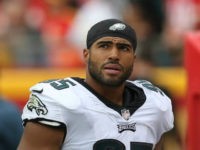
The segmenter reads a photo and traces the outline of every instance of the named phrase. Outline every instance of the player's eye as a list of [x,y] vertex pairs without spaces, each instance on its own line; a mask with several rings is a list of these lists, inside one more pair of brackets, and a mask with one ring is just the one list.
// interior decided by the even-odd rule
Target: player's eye
[[101,44],[100,43],[99,48],[107,49],[109,46],[109,44],[108,43],[103,43],[105,44]]
[[131,51],[131,47],[127,45],[121,44],[120,44],[117,46],[119,50],[124,51],[126,52]]

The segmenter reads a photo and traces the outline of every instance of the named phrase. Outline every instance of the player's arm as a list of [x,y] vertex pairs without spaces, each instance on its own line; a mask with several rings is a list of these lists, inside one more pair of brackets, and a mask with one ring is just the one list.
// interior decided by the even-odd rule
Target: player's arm
[[65,129],[63,128],[57,128],[49,127],[45,125],[42,125],[38,123],[31,122],[27,122],[27,123],[24,129],[24,133],[23,134],[20,142],[18,148],[18,150],[48,150],[60,150],[64,139],[65,133]]
[[156,145],[154,150],[163,150],[163,142],[164,140],[163,135],[160,140]]

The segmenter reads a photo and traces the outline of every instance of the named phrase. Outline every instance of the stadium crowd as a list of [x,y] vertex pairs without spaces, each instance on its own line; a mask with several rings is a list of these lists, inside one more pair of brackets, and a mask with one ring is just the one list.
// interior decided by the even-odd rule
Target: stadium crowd
[[198,0],[157,0],[153,1],[141,0],[125,0],[127,1],[113,0],[108,1],[104,0],[51,0],[0,0],[0,66],[3,67],[83,67],[84,65],[82,59],[82,47],[86,44],[84,43],[87,30],[94,22],[108,18],[115,18],[122,19],[136,28],[137,34],[139,38],[139,44],[138,49],[141,49],[139,54],[141,61],[140,65],[153,66],[182,66],[183,47],[183,34],[188,31],[198,28],[199,17],[197,12],[198,10]]

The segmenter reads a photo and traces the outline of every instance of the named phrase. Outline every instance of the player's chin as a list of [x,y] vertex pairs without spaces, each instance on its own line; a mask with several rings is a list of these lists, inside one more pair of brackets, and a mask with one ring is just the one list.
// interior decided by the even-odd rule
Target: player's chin
[[117,74],[104,74],[104,78],[107,80],[111,81],[116,82],[119,80],[120,80],[121,75],[119,74],[115,75]]
[[123,81],[122,81],[120,77],[112,76],[108,76],[110,77],[105,77],[104,80],[105,84],[112,87],[119,86],[121,85]]

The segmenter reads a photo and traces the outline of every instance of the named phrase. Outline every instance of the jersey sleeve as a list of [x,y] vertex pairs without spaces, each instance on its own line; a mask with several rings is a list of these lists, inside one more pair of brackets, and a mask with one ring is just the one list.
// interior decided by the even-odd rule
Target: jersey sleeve
[[150,82],[145,80],[138,80],[133,82],[135,84],[143,89],[147,98],[147,103],[148,103],[150,107],[149,110],[154,113],[156,117],[155,121],[153,125],[155,127],[158,139],[160,139],[161,135],[166,132],[170,130],[174,127],[174,117],[172,107],[171,99],[159,88],[155,86]]
[[48,125],[52,126],[57,127],[65,126],[65,121],[63,117],[64,109],[62,109],[62,106],[57,101],[54,97],[51,96],[53,91],[51,91],[51,88],[47,86],[49,86],[49,84],[43,83],[39,83],[30,88],[30,95],[29,99],[24,107],[22,115],[22,119],[24,124],[25,125],[27,121],[32,121],[37,122]]
[[[174,124],[174,116],[173,112],[172,107],[171,99],[165,95],[165,96],[160,97],[160,101],[156,103],[154,104],[156,104],[155,109],[157,109],[158,116],[157,120],[158,120],[156,124],[155,125],[157,129],[157,134],[158,140],[160,139],[163,134],[164,133],[165,133],[171,130],[172,128],[173,130]],[[158,97],[159,99],[159,96]]]
[[165,97],[159,99],[161,99],[161,102],[157,103],[157,107],[160,113],[160,126],[162,132],[163,130],[163,133],[168,131],[172,129],[174,126],[174,117],[172,107],[171,99],[165,95]]

